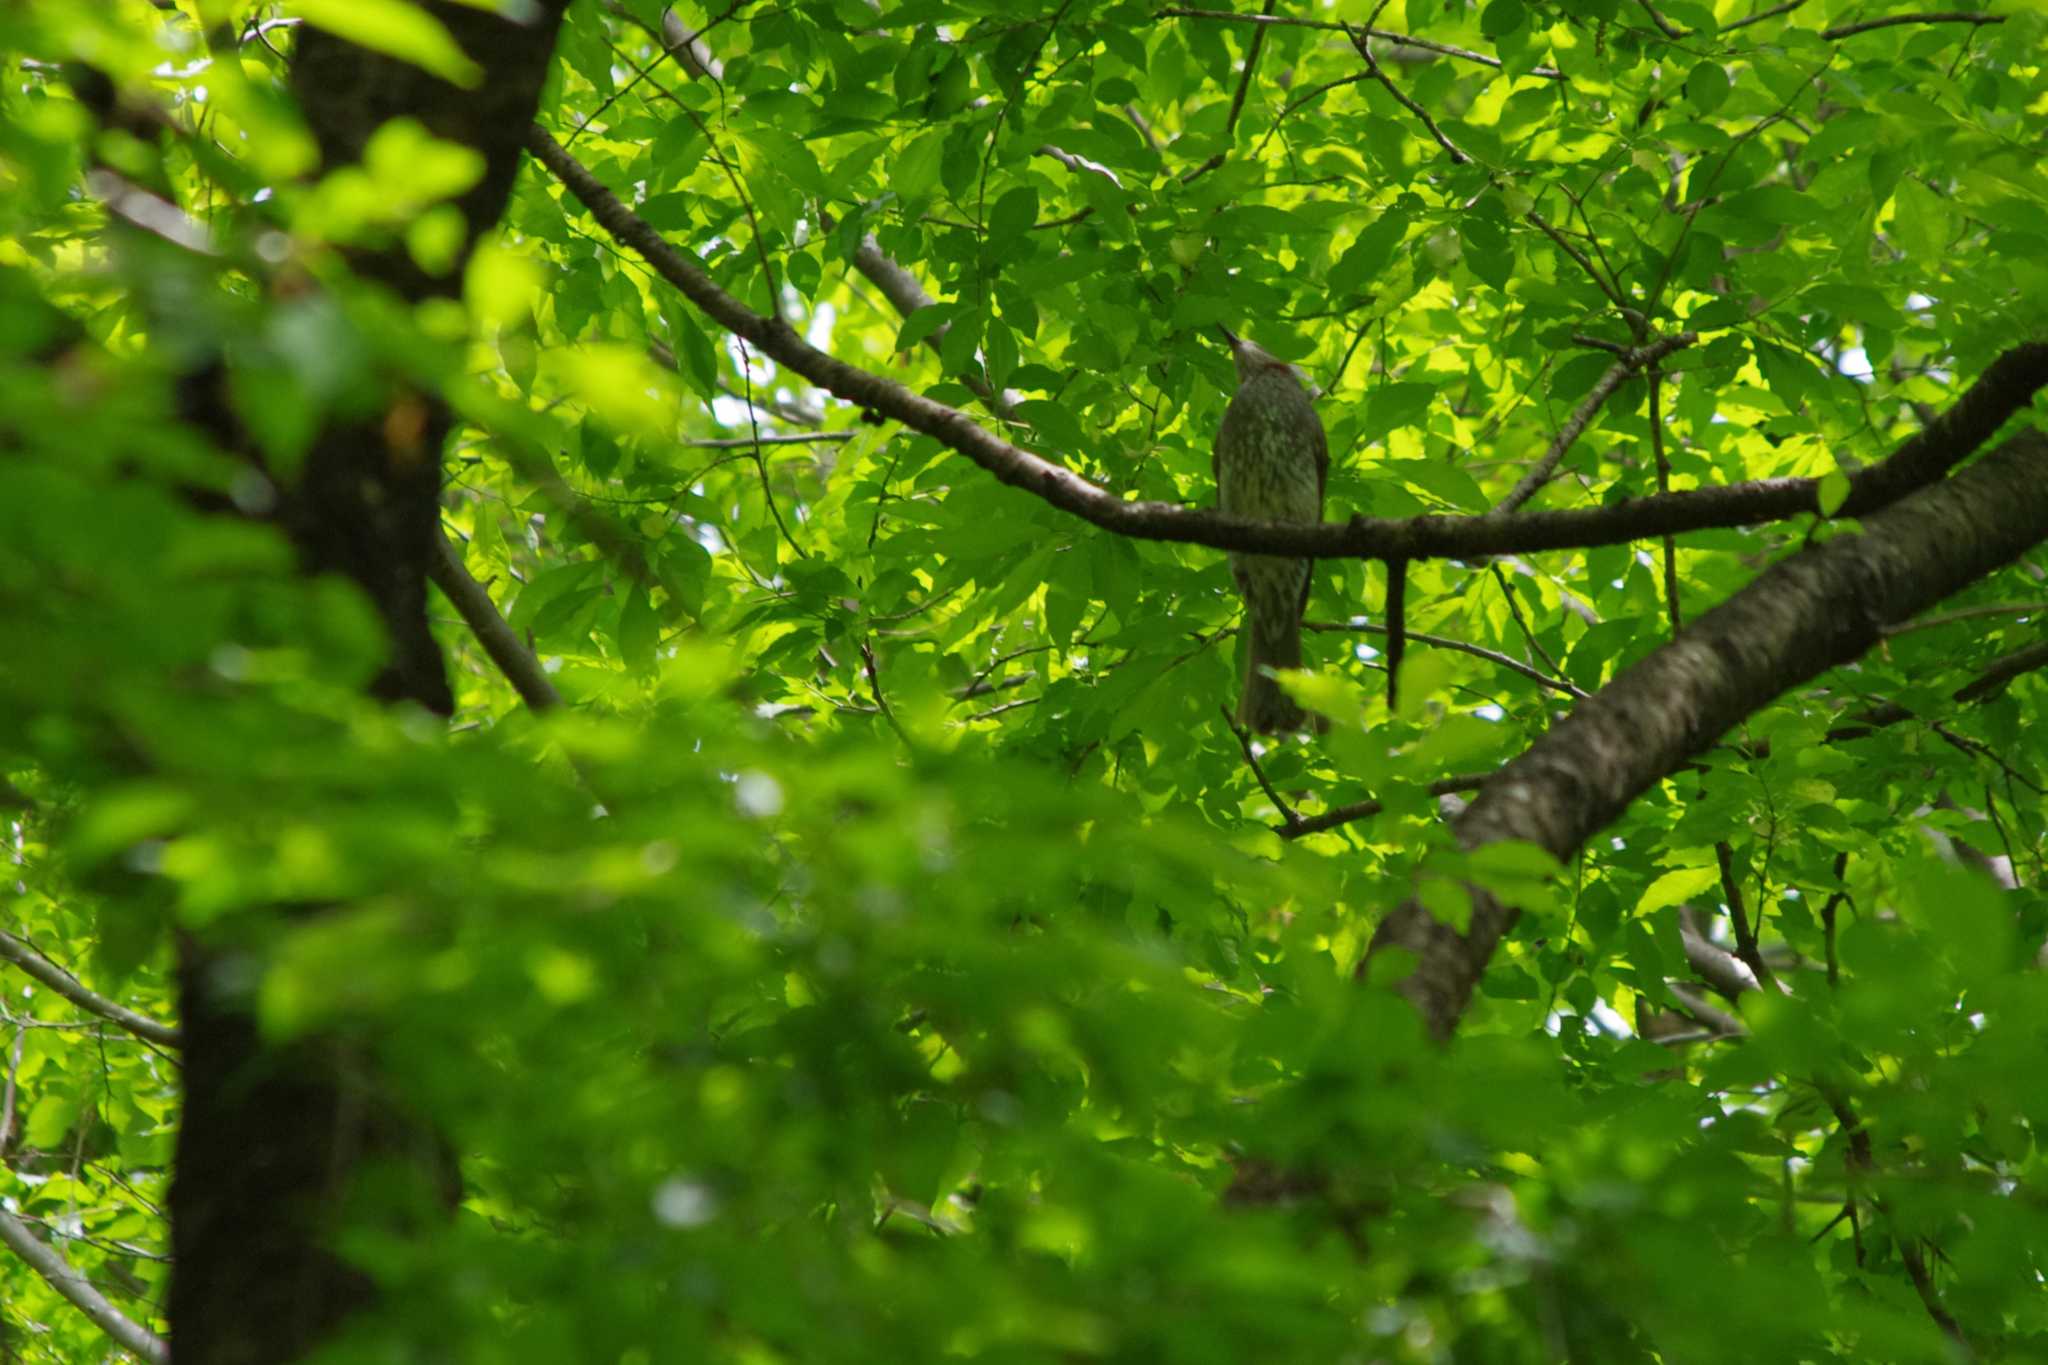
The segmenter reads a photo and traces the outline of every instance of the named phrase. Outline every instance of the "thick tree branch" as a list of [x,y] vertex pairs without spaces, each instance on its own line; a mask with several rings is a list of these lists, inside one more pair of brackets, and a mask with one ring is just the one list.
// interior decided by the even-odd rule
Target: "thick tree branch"
[[183,1040],[178,1029],[127,1008],[93,991],[68,972],[49,960],[24,941],[0,930],[0,958],[13,963],[27,974],[82,1009],[113,1022],[138,1037],[165,1047],[178,1048]]
[[[1528,841],[1563,859],[1623,811],[1630,801],[1757,708],[1798,683],[1858,657],[1881,639],[1884,625],[1904,620],[2006,564],[2048,535],[2048,437],[2030,430],[2014,437],[1975,466],[1865,519],[1861,534],[1844,534],[1790,556],[1587,701],[1494,777],[1455,824],[1467,849],[1504,841]],[[1411,899],[1390,914],[1375,934],[1371,954],[1397,947],[1415,955],[1416,967],[1400,984],[1438,1038],[1450,1035],[1500,939],[1515,922],[1518,910],[1473,887],[1473,911],[1466,933],[1442,923]]]
[[[1465,558],[1621,543],[1652,536],[1756,523],[1818,512],[1818,479],[1776,479],[1646,498],[1603,507],[1477,518],[1425,517],[1399,521],[1358,517],[1347,523],[1267,524],[1167,503],[1126,500],[1066,468],[984,430],[970,415],[813,348],[784,321],[755,313],[719,286],[697,262],[666,241],[537,125],[529,132],[529,147],[619,244],[635,249],[655,270],[721,326],[830,392],[934,437],[998,479],[1107,530],[1139,538],[1204,544],[1213,548],[1310,557],[1394,559]],[[1862,516],[1937,478],[1967,455],[2048,382],[2048,343],[2024,343],[2003,354],[1945,415],[1904,443],[1890,459],[1850,476],[1851,492],[1839,514]]]
[[5,1244],[60,1295],[85,1315],[122,1349],[154,1365],[169,1365],[171,1357],[168,1343],[122,1313],[56,1250],[39,1239],[22,1220],[0,1207],[0,1244]]

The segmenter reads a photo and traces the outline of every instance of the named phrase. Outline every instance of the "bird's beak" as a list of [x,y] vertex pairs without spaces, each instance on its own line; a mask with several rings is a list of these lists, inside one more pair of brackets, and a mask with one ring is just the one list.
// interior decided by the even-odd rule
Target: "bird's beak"
[[1233,348],[1239,344],[1240,338],[1226,326],[1219,323],[1215,326]]

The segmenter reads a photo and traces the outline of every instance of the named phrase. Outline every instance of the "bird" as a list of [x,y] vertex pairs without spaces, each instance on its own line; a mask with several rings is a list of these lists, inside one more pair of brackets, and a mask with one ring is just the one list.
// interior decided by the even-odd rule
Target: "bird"
[[[1268,522],[1320,523],[1328,465],[1327,436],[1298,370],[1228,329],[1221,329],[1229,342],[1239,382],[1218,427],[1212,455],[1220,512]],[[1307,723],[1303,711],[1270,675],[1270,671],[1302,668],[1301,624],[1313,574],[1313,559],[1233,552],[1228,556],[1233,576],[1245,605],[1244,678],[1235,719],[1244,728],[1268,734],[1299,730]]]

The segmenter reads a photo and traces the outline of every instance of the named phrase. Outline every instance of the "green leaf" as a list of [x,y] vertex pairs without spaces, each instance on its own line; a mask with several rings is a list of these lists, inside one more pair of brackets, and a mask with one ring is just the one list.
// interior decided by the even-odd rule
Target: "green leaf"
[[629,669],[639,673],[653,666],[660,637],[660,621],[652,606],[648,590],[641,583],[633,583],[625,587],[616,636],[621,655]]
[[1731,90],[1731,85],[1725,68],[1719,62],[1703,61],[1694,66],[1685,83],[1686,98],[1703,113],[1711,113],[1725,102]]
[[1377,440],[1397,429],[1420,423],[1428,413],[1439,392],[1438,385],[1414,381],[1403,381],[1384,385],[1373,390],[1356,438],[1361,444]]
[[990,210],[988,225],[989,234],[992,241],[1021,236],[1030,231],[1037,221],[1039,201],[1037,190],[1030,186],[1021,186],[1008,191],[997,200]]
[[1656,878],[1646,889],[1636,905],[1636,915],[1645,917],[1673,906],[1685,903],[1720,883],[1720,873],[1717,866],[1703,866],[1670,871]]
[[1338,297],[1350,295],[1377,277],[1391,261],[1410,225],[1410,215],[1398,209],[1389,209],[1379,215],[1362,231],[1331,269],[1327,281],[1330,292]]
[[1816,493],[1820,516],[1824,518],[1832,517],[1846,502],[1852,487],[1848,476],[1839,469],[1821,478]]

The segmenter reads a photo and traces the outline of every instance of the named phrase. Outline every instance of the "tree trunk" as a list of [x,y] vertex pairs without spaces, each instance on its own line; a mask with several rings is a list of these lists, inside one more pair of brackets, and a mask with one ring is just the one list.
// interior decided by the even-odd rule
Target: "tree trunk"
[[[175,1266],[168,1311],[179,1365],[263,1365],[300,1359],[372,1297],[370,1282],[327,1246],[338,1200],[372,1162],[388,1162],[453,1196],[441,1143],[387,1100],[358,1048],[319,1037],[281,1048],[265,1045],[250,1011],[248,962],[216,943],[186,942],[179,975],[185,1094],[170,1206]],[[484,73],[476,90],[465,90],[306,25],[299,30],[293,83],[329,170],[357,159],[376,128],[395,116],[414,118],[437,137],[466,143],[484,154],[487,170],[458,202],[469,230],[455,269],[440,277],[423,271],[402,246],[353,254],[352,266],[409,302],[459,295],[468,250],[503,215],[568,0],[545,0],[523,25],[454,3],[428,5]],[[374,692],[446,715],[453,707],[442,658],[428,626],[426,577],[437,551],[441,448],[450,422],[439,397],[398,392],[375,419],[331,422],[315,439],[299,481],[283,491],[279,517],[309,572],[340,572],[362,587],[386,624],[392,652]],[[194,418],[230,445],[244,445],[216,376],[191,394]]]

